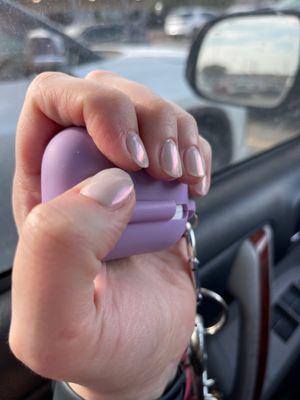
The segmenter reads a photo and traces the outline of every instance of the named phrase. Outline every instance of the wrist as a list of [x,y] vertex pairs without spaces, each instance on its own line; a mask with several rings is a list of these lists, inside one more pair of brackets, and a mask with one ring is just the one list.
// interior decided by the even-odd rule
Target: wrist
[[136,385],[135,387],[128,387],[118,391],[104,392],[81,385],[73,383],[67,383],[71,389],[80,399],[87,400],[151,400],[160,399],[167,391],[168,393],[170,388],[172,391],[177,382],[179,376],[181,381],[180,386],[181,388],[184,384],[182,377],[182,367],[178,368],[174,368],[166,373],[155,378],[152,378],[151,382],[145,383],[140,386]]
[[100,392],[84,386],[71,383],[68,384],[74,392],[81,398],[84,400],[137,400],[152,400],[159,399],[163,393],[169,382],[168,380],[165,384],[157,384],[152,387],[139,388],[135,387],[129,388],[121,392],[102,393]]

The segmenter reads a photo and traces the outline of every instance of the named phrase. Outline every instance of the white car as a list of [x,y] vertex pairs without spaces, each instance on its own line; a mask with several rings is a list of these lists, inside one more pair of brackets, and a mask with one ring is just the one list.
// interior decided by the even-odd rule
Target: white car
[[185,7],[179,7],[170,12],[165,21],[164,30],[165,34],[169,36],[180,36],[189,37],[194,35],[198,30],[202,28],[204,24],[216,17],[216,14],[211,11],[195,6],[187,6]]

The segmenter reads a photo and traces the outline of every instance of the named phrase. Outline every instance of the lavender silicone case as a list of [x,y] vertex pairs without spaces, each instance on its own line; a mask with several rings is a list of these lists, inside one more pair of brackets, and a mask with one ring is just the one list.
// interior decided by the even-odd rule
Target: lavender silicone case
[[[130,173],[134,183],[136,195],[136,204],[130,221],[113,250],[107,255],[106,260],[111,260],[137,254],[163,250],[176,243],[184,233],[187,219],[195,213],[195,203],[188,198],[188,186],[175,181],[169,182],[156,180],[148,175],[144,170]],[[46,202],[61,194],[75,185],[100,171],[114,166],[98,149],[84,128],[68,128],[59,133],[51,140],[46,149],[42,160],[41,181],[42,201]]]

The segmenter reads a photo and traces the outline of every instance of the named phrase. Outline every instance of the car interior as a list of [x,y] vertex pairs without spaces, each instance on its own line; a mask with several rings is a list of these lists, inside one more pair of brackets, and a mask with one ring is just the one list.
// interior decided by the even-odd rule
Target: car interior
[[[203,287],[223,297],[227,305],[225,311],[209,298],[201,304],[201,312],[206,326],[213,325],[220,317],[220,313],[227,312],[223,327],[216,334],[206,334],[208,375],[215,379],[218,390],[222,393],[224,400],[295,400],[300,398],[299,368],[300,364],[300,150],[300,136],[281,138],[277,143],[242,160],[222,167],[213,173],[211,190],[207,196],[197,201],[197,212],[199,223],[196,228],[197,253],[200,263],[198,278]],[[299,100],[300,70],[299,66],[300,16],[296,11],[261,10],[220,16],[207,22],[193,38],[186,62],[186,79],[197,97],[206,99],[211,103],[244,107],[252,118],[263,115],[265,121],[281,114],[287,119],[291,110],[297,111]],[[35,400],[52,398],[51,382],[36,375],[14,358],[8,346],[8,335],[11,311],[11,268],[0,273],[0,400]],[[221,46],[228,46],[226,39],[236,33],[243,26],[243,41],[236,40],[221,53]],[[260,124],[256,139],[264,141],[264,123]],[[247,53],[240,68],[236,67],[239,54]],[[267,59],[271,53],[276,55],[270,64]],[[219,51],[219,57],[212,59],[213,51]],[[278,51],[285,43],[287,51]],[[263,44],[258,40],[262,36],[266,38]],[[267,46],[262,54],[261,45]],[[273,69],[274,63],[282,68]],[[288,69],[286,59],[290,60]]]

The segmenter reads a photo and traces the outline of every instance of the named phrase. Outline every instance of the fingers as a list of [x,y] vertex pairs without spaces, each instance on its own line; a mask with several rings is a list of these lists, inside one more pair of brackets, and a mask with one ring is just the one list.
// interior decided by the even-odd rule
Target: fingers
[[199,135],[197,123],[191,115],[179,109],[178,112],[178,129],[179,143],[181,150],[181,157],[183,161],[184,169],[184,173],[181,179],[181,181],[190,183],[189,184],[190,193],[195,196],[205,196],[209,191],[211,179],[211,165],[212,157],[211,148],[208,142],[204,138]]
[[158,179],[169,179],[180,178],[181,181],[189,184],[191,193],[195,195],[203,195],[208,192],[210,181],[209,175],[211,170],[211,153],[209,143],[199,136],[197,124],[193,117],[176,105],[163,100],[147,88],[139,84],[125,79],[115,74],[104,71],[94,71],[88,75],[86,79],[117,88],[129,96],[135,107],[139,128],[139,132],[145,146],[150,162],[149,168],[147,170],[151,175]]
[[[128,222],[135,202],[133,184],[128,174],[118,169],[111,169],[101,172],[50,202],[35,207],[27,217],[20,234],[20,238],[16,254],[13,273],[13,290],[12,295],[13,311],[10,335],[10,345],[15,355],[35,371],[43,374],[43,367],[47,368],[47,375],[52,376],[51,364],[60,365],[59,359],[67,354],[73,358],[72,346],[79,346],[78,339],[93,341],[95,335],[99,336],[101,321],[98,317],[94,297],[94,280],[97,274],[98,291],[105,290],[106,283],[105,266],[100,262],[114,246]],[[63,364],[68,361],[63,358]]]
[[199,137],[197,125],[191,116],[175,105],[165,101],[143,86],[110,73],[95,72],[88,75],[85,80],[68,76],[61,73],[43,73],[34,80],[28,91],[17,129],[16,152],[16,168],[13,200],[15,217],[19,230],[31,209],[40,202],[40,169],[43,153],[51,137],[64,127],[73,126],[86,126],[95,143],[103,154],[117,166],[126,170],[135,170],[146,167],[150,175],[158,179],[173,179],[180,178],[181,181],[189,184],[193,194],[202,195],[208,192],[211,157],[207,142]]
[[196,183],[189,186],[190,194],[193,196],[206,196],[209,191],[211,183],[211,173],[212,157],[212,153],[211,148],[209,144],[205,139],[200,136],[199,135],[198,142],[199,142],[198,146],[201,150],[202,160],[204,160],[205,168],[205,176]]
[[158,179],[175,179],[182,176],[182,167],[178,148],[177,119],[174,108],[168,103],[152,92],[147,88],[134,82],[129,81],[114,74],[98,71],[94,71],[87,76],[86,80],[91,80],[100,84],[104,84],[110,87],[117,87],[131,99],[135,107],[139,128],[139,132],[145,146],[150,162],[148,170],[147,168],[148,173]]
[[145,146],[147,152],[149,156],[150,164],[148,169],[148,173],[158,179],[166,179],[168,180],[182,177],[182,164],[180,158],[178,143],[177,124],[176,114],[170,105],[160,99],[149,99],[145,96],[142,97],[147,100],[140,104],[136,104],[136,110],[140,128],[140,134]]
[[117,166],[127,170],[135,170],[148,165],[148,159],[143,144],[138,135],[138,125],[134,107],[127,95],[113,88],[102,86],[91,81],[71,77],[61,73],[44,73],[35,79],[29,88],[18,124],[16,146],[16,169],[14,191],[14,208],[17,225],[21,225],[29,211],[40,201],[40,170],[43,153],[47,144],[53,135],[64,127],[71,126],[85,126],[100,150]]

